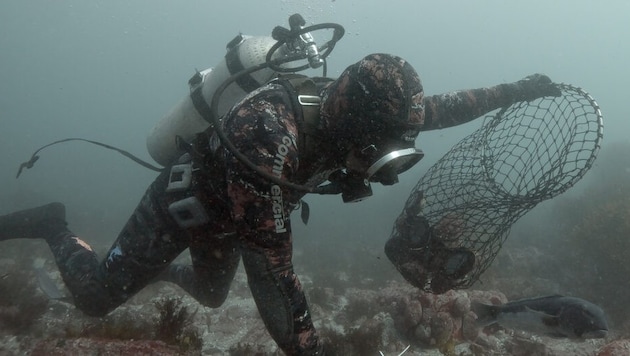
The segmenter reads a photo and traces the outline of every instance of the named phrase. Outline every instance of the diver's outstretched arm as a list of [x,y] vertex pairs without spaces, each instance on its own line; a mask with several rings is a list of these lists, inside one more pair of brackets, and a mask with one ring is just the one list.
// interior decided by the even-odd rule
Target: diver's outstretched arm
[[491,111],[521,101],[529,101],[546,96],[560,96],[560,90],[547,76],[540,74],[534,74],[516,82],[496,85],[491,87],[457,91],[424,97],[425,115],[425,123],[422,131],[446,128],[466,123]]

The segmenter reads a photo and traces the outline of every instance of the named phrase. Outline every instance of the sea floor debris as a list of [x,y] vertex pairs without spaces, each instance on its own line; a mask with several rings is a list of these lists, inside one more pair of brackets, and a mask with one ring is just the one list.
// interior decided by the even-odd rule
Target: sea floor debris
[[[155,355],[250,355],[254,354],[277,355],[282,354],[266,332],[247,287],[245,274],[239,270],[228,301],[218,309],[204,308],[173,284],[158,283],[147,288],[105,318],[91,318],[83,315],[70,304],[54,300],[49,301],[48,307],[26,332],[16,334],[7,328],[0,329],[0,354],[44,354],[57,355],[96,350],[102,355],[150,354]],[[530,350],[531,354],[562,355],[614,355],[611,350],[623,347],[618,340],[614,346],[606,346],[606,340],[588,340],[578,343],[567,340],[558,340],[501,329],[477,330],[474,326],[474,316],[470,310],[470,300],[477,300],[490,303],[506,302],[506,297],[501,292],[473,290],[465,291],[451,291],[441,295],[427,294],[400,281],[392,281],[376,290],[350,286],[342,291],[312,286],[306,274],[304,280],[310,291],[309,297],[315,322],[323,337],[336,342],[329,346],[345,355],[487,355],[523,355],[522,350]],[[149,338],[142,340],[141,323],[126,331],[137,333],[125,339],[123,330],[117,330],[123,334],[105,333],[105,328],[114,328],[112,322],[133,315],[134,321],[144,321],[148,329],[160,314],[156,309],[166,295],[175,299],[184,307],[192,311],[188,325],[201,340],[199,344],[184,350],[179,345]],[[36,289],[32,297],[41,298],[40,292]],[[2,280],[11,279],[10,274]]]
[[[13,258],[0,258],[0,287],[13,292],[4,294],[0,311],[0,355],[28,354],[39,355],[85,354],[84,350],[96,350],[101,355],[282,355],[267,332],[259,316],[247,284],[247,278],[242,269],[238,271],[226,303],[217,309],[203,307],[174,284],[160,282],[149,286],[104,318],[88,318],[70,304],[61,300],[47,300],[45,295],[37,286],[35,273]],[[330,276],[339,279],[322,286],[321,277],[304,270],[299,273],[308,298],[314,321],[331,354],[352,355],[455,356],[543,354],[553,356],[576,355],[581,356],[611,356],[628,347],[628,335],[614,330],[608,339],[577,341],[551,338],[497,327],[480,330],[476,327],[475,316],[471,309],[471,300],[497,305],[509,299],[500,290],[512,290],[514,285],[520,286],[518,279],[526,276],[511,278],[510,283],[485,283],[485,287],[493,290],[476,289],[453,291],[438,295],[423,292],[396,278],[379,278],[378,282],[363,280],[351,271]],[[190,318],[182,324],[187,327],[186,333],[169,341],[156,338],[154,332],[160,313],[157,307],[164,304],[165,298],[178,302],[172,313],[175,317],[182,308],[188,309]],[[52,281],[65,293],[58,271],[51,260],[37,266],[46,270]],[[3,325],[3,317],[14,319],[22,316],[30,319],[28,326],[17,331]],[[48,301],[37,316],[22,308],[30,301]],[[550,282],[530,283],[530,293],[544,292],[541,286],[555,290]],[[353,279],[345,278],[352,273]]]

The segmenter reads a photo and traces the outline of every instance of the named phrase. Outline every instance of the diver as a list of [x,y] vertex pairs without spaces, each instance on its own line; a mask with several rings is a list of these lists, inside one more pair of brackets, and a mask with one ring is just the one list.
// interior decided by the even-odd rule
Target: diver
[[[150,283],[160,280],[176,283],[202,304],[209,307],[219,307],[225,300],[239,262],[243,261],[251,291],[263,321],[273,339],[287,355],[323,355],[325,347],[315,329],[303,289],[292,265],[292,238],[290,216],[305,192],[272,181],[250,169],[225,146],[211,128],[198,134],[185,153],[170,164],[151,184],[106,256],[100,260],[88,244],[67,227],[64,204],[55,203],[0,216],[0,241],[15,238],[42,238],[47,242],[76,307],[91,316],[105,316]],[[310,96],[318,117],[309,119],[304,112],[305,105],[294,85],[281,78],[254,90],[230,109],[221,122],[223,131],[239,152],[263,170],[283,180],[310,187],[334,181],[344,188],[363,188],[371,182],[387,185],[396,184],[398,175],[422,158],[414,144],[419,132],[450,127],[470,121],[490,111],[520,101],[530,101],[543,96],[559,96],[560,92],[547,76],[537,74],[512,83],[425,97],[420,78],[410,63],[397,56],[379,53],[366,56],[348,67],[334,80],[313,79],[314,91]],[[397,259],[396,253],[405,253],[402,247],[387,253],[394,264],[412,263],[413,253]],[[411,236],[418,233],[411,225],[397,246],[412,246],[416,243]],[[179,265],[170,263],[187,248],[193,265]],[[361,200],[361,194],[349,194],[347,200]],[[404,276],[413,284],[415,279]]]

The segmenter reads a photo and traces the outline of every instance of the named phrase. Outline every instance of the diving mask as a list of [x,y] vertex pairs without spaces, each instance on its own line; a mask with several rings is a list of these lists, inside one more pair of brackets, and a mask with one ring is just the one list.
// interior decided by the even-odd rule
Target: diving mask
[[356,202],[361,201],[372,195],[371,182],[376,182],[386,185],[392,185],[398,182],[398,174],[399,174],[409,169],[423,158],[424,154],[421,150],[414,147],[409,147],[390,150],[380,150],[373,144],[365,147],[353,155],[353,161],[359,161],[356,167],[339,170],[332,173],[328,178],[331,183],[317,188],[316,192],[320,194],[342,194],[342,198],[344,202]]
[[366,178],[371,182],[377,182],[386,185],[392,185],[398,182],[398,175],[406,171],[420,161],[424,156],[422,150],[412,147],[399,147],[388,145],[386,150],[382,150],[374,145],[369,145],[362,149],[360,153],[360,158],[368,167],[365,173]]
[[398,182],[398,174],[408,170],[424,157],[422,150],[412,147],[393,151],[385,155],[378,159],[368,168],[366,172],[368,180],[374,182],[378,182],[384,185],[391,185]]

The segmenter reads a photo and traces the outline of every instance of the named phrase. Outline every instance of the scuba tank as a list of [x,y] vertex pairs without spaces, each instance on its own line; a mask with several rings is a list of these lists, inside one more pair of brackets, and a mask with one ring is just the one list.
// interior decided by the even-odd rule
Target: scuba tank
[[[210,105],[212,99],[218,87],[229,78],[245,68],[249,68],[264,63],[268,52],[276,42],[272,37],[262,36],[258,37],[239,35],[227,44],[227,55],[214,67],[198,72],[189,80],[189,84],[191,92],[200,87],[203,99]],[[155,161],[164,166],[181,155],[182,151],[178,147],[176,136],[188,142],[198,133],[208,128],[211,124],[204,119],[195,105],[191,96],[187,95],[164,116],[151,130],[146,141],[148,152]],[[277,75],[276,71],[270,68],[263,68],[242,79],[231,83],[223,92],[218,104],[218,115],[223,116],[237,102],[243,98],[246,94],[259,87]],[[274,59],[286,55],[287,51],[282,48],[275,53]]]
[[[215,134],[232,154],[241,162],[261,176],[277,184],[308,193],[331,194],[341,194],[341,183],[335,183],[328,186],[315,188],[292,183],[281,179],[258,167],[234,147],[221,128],[220,123],[223,116],[230,110],[232,106],[252,91],[258,88],[281,73],[296,73],[309,68],[323,68],[322,76],[326,77],[327,65],[326,60],[344,34],[344,29],[341,25],[333,23],[324,23],[307,26],[301,15],[295,14],[289,17],[289,29],[279,26],[273,29],[271,36],[256,37],[239,35],[227,44],[227,55],[215,67],[196,72],[189,81],[190,94],[184,98],[152,128],[146,140],[147,148],[152,158],[162,166],[167,166],[184,153],[186,145],[199,133],[213,126]],[[45,145],[36,150],[28,161],[22,163],[17,171],[16,179],[24,169],[30,169],[40,157],[39,153],[50,146],[70,141],[83,141],[116,151],[148,169],[160,172],[165,169],[149,163],[124,150],[101,142],[80,138],[66,138]],[[333,30],[331,38],[319,46],[310,33],[320,30]],[[290,63],[300,62],[304,60],[308,63],[291,67]]]
[[[209,68],[195,74],[189,81],[191,94],[182,99],[177,105],[156,124],[147,137],[147,148],[152,158],[164,167],[185,152],[179,148],[181,140],[189,143],[195,135],[213,125],[230,110],[232,106],[243,98],[250,92],[258,88],[281,73],[295,73],[305,69],[323,67],[323,76],[326,76],[326,59],[344,33],[343,27],[333,23],[325,23],[307,26],[301,15],[295,14],[289,17],[290,30],[277,25],[273,30],[271,36],[256,37],[239,35],[228,43],[226,56],[213,68]],[[311,31],[326,30],[334,30],[332,38],[321,46],[316,44]],[[302,66],[289,67],[285,64],[303,60],[308,62]]]

